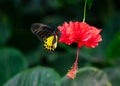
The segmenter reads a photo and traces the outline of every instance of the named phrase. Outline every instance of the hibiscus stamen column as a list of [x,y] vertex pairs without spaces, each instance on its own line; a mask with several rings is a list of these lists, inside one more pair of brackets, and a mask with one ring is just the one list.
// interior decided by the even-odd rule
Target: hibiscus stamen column
[[78,66],[78,62],[79,50],[79,46],[77,49],[76,55],[76,59],[71,70],[67,73],[67,77],[70,78],[74,79],[75,78]]

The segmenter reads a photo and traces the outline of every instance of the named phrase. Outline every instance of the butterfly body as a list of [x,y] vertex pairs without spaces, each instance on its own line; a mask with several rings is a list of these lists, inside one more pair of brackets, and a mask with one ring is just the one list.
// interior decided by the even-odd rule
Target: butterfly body
[[40,40],[43,40],[44,45],[43,43],[44,48],[48,50],[49,51],[54,51],[55,48],[56,50],[58,37],[56,32],[58,31],[56,31],[52,28],[47,25],[39,23],[34,23],[33,25],[32,23],[31,30]]

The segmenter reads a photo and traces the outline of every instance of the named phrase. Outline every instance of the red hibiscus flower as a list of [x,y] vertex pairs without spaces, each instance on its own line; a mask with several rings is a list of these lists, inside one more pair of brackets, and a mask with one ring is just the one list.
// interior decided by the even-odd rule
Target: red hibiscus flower
[[69,45],[75,42],[79,45],[77,46],[80,47],[84,45],[88,47],[93,48],[98,45],[98,42],[102,41],[102,39],[99,33],[101,32],[101,28],[100,30],[94,27],[87,24],[88,23],[80,22],[72,22],[68,23],[66,21],[63,25],[58,27],[59,31],[60,29],[61,35],[59,42],[62,42]]
[[[96,48],[94,47],[98,46],[98,42],[102,41],[101,34],[100,36],[101,29],[97,29],[96,27],[92,26],[91,26],[88,24],[84,22],[72,22],[72,21],[68,23],[66,21],[62,26],[58,26],[58,30],[59,29],[61,33],[61,38],[60,36],[59,42],[61,42],[69,45],[73,43],[77,43],[78,47],[78,49],[77,51],[79,50],[79,48],[83,46],[83,45],[88,47],[91,48]],[[67,77],[74,79],[74,78],[76,75],[77,69],[78,57],[78,51],[77,53],[77,55],[76,60],[71,70],[67,73]]]

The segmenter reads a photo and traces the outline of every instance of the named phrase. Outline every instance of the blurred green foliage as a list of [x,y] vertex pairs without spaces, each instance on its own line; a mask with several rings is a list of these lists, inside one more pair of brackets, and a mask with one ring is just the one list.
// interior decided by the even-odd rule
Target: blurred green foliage
[[4,49],[0,49],[0,78],[1,76],[0,80],[0,84],[3,84],[4,83],[10,78],[17,73],[27,68],[27,61],[24,55],[22,55],[20,51],[16,49],[10,48],[2,48]]
[[[66,21],[82,21],[83,15],[84,0],[0,0],[0,86],[14,86],[18,86],[18,84],[21,86],[60,86],[58,85],[65,86],[69,86],[70,82],[72,86],[86,86],[86,82],[91,83],[87,86],[98,86],[96,85],[103,86],[119,86],[120,82],[120,44],[120,6],[120,0],[88,0],[87,5],[87,9],[86,22],[94,26],[102,29],[101,33],[103,40],[99,45],[99,46],[93,49],[82,47],[79,54],[79,71],[82,71],[77,73],[77,78],[74,80],[69,80],[64,76],[68,71],[72,65],[75,59],[76,51],[76,47],[75,43],[70,46],[64,44],[58,43],[58,46],[55,52],[48,52],[43,48],[42,41],[38,40],[36,36],[31,33],[30,27],[32,23],[38,22],[47,24],[54,28],[62,24]],[[92,68],[89,68],[90,66],[98,68],[95,72]],[[81,83],[77,82],[81,79]],[[41,67],[35,67],[39,65]],[[49,77],[46,77],[48,73]],[[87,69],[83,72],[82,70]],[[62,82],[64,79],[64,83]],[[97,83],[97,85],[94,84]]]
[[60,76],[52,69],[45,67],[47,68],[43,67],[36,67],[36,68],[29,70],[25,70],[27,71],[22,72],[17,75],[6,84],[3,86],[59,86],[60,84]]
[[8,17],[9,16],[7,16],[4,14],[0,13],[0,46],[6,44],[6,43],[10,37],[11,35],[11,30],[10,21]]

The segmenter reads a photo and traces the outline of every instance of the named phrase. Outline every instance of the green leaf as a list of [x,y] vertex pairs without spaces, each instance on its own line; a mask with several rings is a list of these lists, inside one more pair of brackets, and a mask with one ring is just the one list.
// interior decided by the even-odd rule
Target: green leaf
[[114,37],[110,43],[107,48],[106,55],[106,60],[115,65],[118,65],[119,67],[120,57],[120,32],[116,33]]
[[79,69],[79,70],[74,80],[70,79],[69,79],[65,77],[62,79],[62,83],[61,86],[111,86],[110,82],[109,82],[106,74],[102,71],[98,69],[90,67],[87,67],[83,68]]
[[110,67],[112,68],[105,68],[104,70],[107,74],[109,78],[110,82],[111,80],[112,86],[119,86],[120,84],[120,68],[114,68]]
[[0,45],[2,45],[6,43],[10,37],[11,35],[11,29],[10,22],[7,16],[3,14],[0,14]]
[[119,86],[120,84],[120,68],[115,67],[117,68],[110,67],[109,68],[105,68],[104,70],[107,74],[111,83],[112,83],[112,86]]
[[60,77],[53,69],[45,67],[36,67],[32,69],[29,69],[18,74],[6,83],[4,86],[59,86],[60,82]]
[[48,7],[54,9],[58,9],[62,7],[62,2],[61,4],[60,0],[54,0],[50,1],[52,0],[47,0],[47,3],[45,4],[48,4]]
[[93,3],[93,0],[87,0],[87,4],[89,8],[90,9]]
[[7,81],[7,80],[20,71],[26,68],[27,66],[27,62],[24,56],[23,54],[22,56],[22,53],[16,49],[10,48],[2,48],[4,49],[0,49],[0,86],[3,86],[1,85]]

